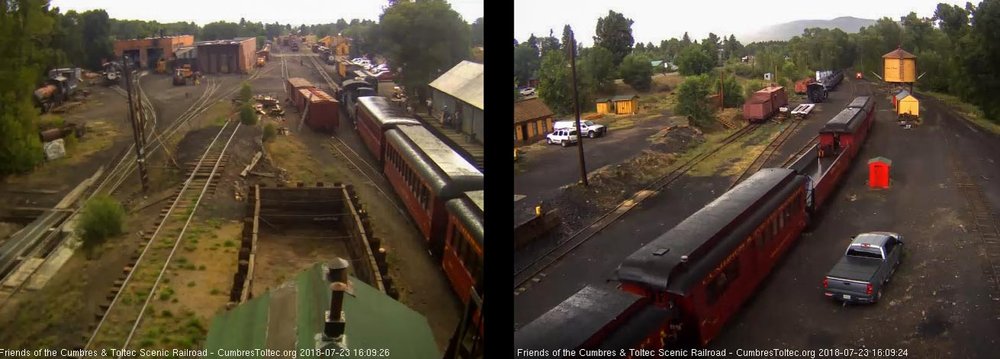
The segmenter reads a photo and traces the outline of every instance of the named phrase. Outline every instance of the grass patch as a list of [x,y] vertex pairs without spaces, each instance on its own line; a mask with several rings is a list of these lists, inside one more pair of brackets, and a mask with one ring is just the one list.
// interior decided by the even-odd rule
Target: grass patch
[[[734,176],[741,174],[766,147],[771,139],[775,137],[783,126],[789,126],[791,122],[785,124],[777,125],[766,124],[745,137],[736,141],[720,150],[715,154],[705,159],[691,169],[687,174],[700,177],[717,175]],[[708,151],[718,146],[732,131],[725,131],[707,135],[708,140],[699,147],[706,146],[701,153]]]
[[958,97],[951,95],[936,92],[920,91],[920,94],[928,95],[944,103],[978,127],[996,134],[1000,135],[1000,124],[987,119],[981,110],[977,106],[961,101]]

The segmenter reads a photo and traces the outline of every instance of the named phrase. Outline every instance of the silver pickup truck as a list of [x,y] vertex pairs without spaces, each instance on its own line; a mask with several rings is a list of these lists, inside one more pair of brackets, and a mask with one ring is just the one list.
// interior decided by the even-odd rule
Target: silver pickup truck
[[875,303],[882,297],[883,287],[887,284],[901,261],[903,246],[903,237],[896,233],[886,232],[871,232],[861,234],[854,237],[843,258],[832,268],[823,281],[823,286],[826,296],[840,301],[856,303]]

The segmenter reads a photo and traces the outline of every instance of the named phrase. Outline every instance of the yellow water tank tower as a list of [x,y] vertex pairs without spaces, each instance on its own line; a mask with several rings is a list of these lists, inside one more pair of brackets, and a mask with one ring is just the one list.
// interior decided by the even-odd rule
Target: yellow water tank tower
[[884,81],[890,83],[912,83],[916,81],[916,67],[915,62],[916,56],[898,47],[896,50],[883,55],[884,68],[883,75]]

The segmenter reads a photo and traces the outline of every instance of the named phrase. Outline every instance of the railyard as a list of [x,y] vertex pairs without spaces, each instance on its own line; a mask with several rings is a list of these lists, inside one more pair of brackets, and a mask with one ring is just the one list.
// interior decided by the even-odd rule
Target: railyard
[[[898,125],[887,87],[867,80],[848,79],[803,121],[761,125],[775,127],[768,136],[749,136],[748,142],[739,139],[755,125],[733,132],[698,157],[684,157],[668,166],[674,171],[592,222],[574,223],[574,229],[541,249],[518,252],[515,262],[515,335],[527,349],[536,347],[526,338],[542,333],[532,328],[532,334],[518,332],[528,323],[572,320],[570,309],[602,294],[595,292],[562,302],[585,286],[618,292],[621,265],[627,256],[677,224],[760,168],[786,167],[818,143],[817,132],[855,96],[871,96],[877,103],[870,136],[829,201],[831,205],[810,219],[815,223],[776,263],[774,271],[707,348],[732,352],[734,348],[784,348],[791,350],[840,347],[905,350],[911,355],[932,356],[990,357],[991,336],[972,333],[996,333],[1000,319],[995,313],[996,303],[993,247],[999,221],[995,214],[1000,205],[997,186],[990,184],[997,174],[993,158],[973,159],[978,154],[996,152],[997,136],[976,127],[934,100],[923,96],[921,127],[908,128]],[[902,265],[879,304],[867,307],[843,306],[822,295],[822,276],[836,261],[852,235],[873,229],[907,233],[907,248]],[[890,190],[869,190],[867,159],[880,156],[894,159]],[[639,322],[606,333],[605,345],[631,345],[625,332],[641,338]],[[713,171],[689,171],[690,161],[721,162]],[[724,147],[737,140],[751,156],[729,153]],[[650,324],[651,314],[638,314],[636,321]],[[589,324],[583,320],[574,325],[584,328]],[[541,316],[561,303],[560,309]],[[601,310],[599,303],[589,311]]]
[[[284,116],[260,116],[260,126],[242,126],[231,102],[244,82],[257,94],[286,99],[285,84],[289,77],[305,78],[330,94],[339,93],[336,68],[317,60],[318,55],[275,44],[269,62],[244,74],[208,74],[180,87],[170,77],[143,70],[135,72],[137,96],[145,115],[145,163],[150,181],[144,185],[139,179],[127,117],[126,92],[119,87],[86,86],[93,93],[79,106],[65,114],[90,130],[82,144],[101,142],[101,148],[48,164],[34,174],[6,179],[2,190],[17,199],[4,203],[4,211],[27,211],[27,215],[5,217],[29,224],[1,245],[14,249],[3,252],[5,284],[0,297],[0,323],[22,329],[0,333],[0,343],[8,348],[48,346],[85,349],[202,348],[212,318],[238,304],[276,288],[316,262],[328,262],[336,257],[351,258],[351,274],[423,315],[432,332],[435,346],[442,353],[457,330],[467,294],[457,294],[442,268],[441,255],[431,256],[426,240],[397,191],[386,178],[379,160],[364,145],[349,117],[336,113],[342,120],[323,134],[299,123],[304,114],[289,105]],[[85,252],[67,236],[46,236],[47,243],[35,244],[39,233],[51,233],[80,207],[54,203],[67,192],[74,193],[62,202],[108,194],[123,203],[128,214],[122,237]],[[344,194],[304,199],[293,195],[274,195],[277,186],[292,190],[324,187]],[[272,124],[283,132],[261,146],[261,128]],[[285,227],[296,218],[333,225]],[[383,82],[379,94],[392,97],[393,82]],[[19,254],[28,246],[40,248],[29,256]],[[66,184],[82,182],[76,191]],[[320,200],[309,205],[302,200]]]

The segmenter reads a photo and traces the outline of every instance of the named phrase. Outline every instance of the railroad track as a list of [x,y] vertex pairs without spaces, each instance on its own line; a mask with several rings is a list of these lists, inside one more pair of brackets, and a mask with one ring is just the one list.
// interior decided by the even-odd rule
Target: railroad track
[[334,155],[344,158],[351,166],[355,171],[363,175],[367,180],[387,201],[393,205],[400,214],[406,215],[406,213],[383,188],[389,185],[388,181],[383,177],[381,172],[370,164],[359,154],[338,137],[330,136],[331,147],[334,151]]
[[791,120],[792,122],[786,125],[776,137],[772,139],[762,152],[757,155],[753,161],[737,178],[729,188],[731,189],[760,170],[774,155],[777,151],[803,122],[802,120]]
[[323,78],[331,90],[335,92],[339,91],[340,87],[334,82],[327,72],[320,63],[316,56],[308,56],[310,61]]
[[795,153],[790,156],[782,163],[780,167],[787,168],[799,158],[803,155],[811,148],[819,142],[819,136],[817,135],[812,138],[809,142],[802,147]]
[[173,197],[170,205],[162,210],[155,228],[150,234],[142,234],[143,246],[124,269],[108,296],[110,303],[101,305],[97,317],[98,321],[84,348],[114,348],[127,349],[141,326],[143,317],[150,302],[156,295],[166,270],[202,200],[211,187],[225,158],[225,153],[241,125],[238,121],[230,121],[224,125],[206,149],[180,189]]
[[[108,169],[101,175],[98,183],[85,192],[85,198],[69,213],[61,211],[49,211],[43,214],[43,219],[38,226],[32,227],[27,234],[34,236],[35,240],[28,240],[18,245],[19,250],[7,254],[26,258],[37,256],[33,252],[38,252],[40,248],[47,248],[47,243],[57,238],[58,231],[50,230],[61,225],[64,220],[78,214],[87,202],[98,195],[110,195],[116,192],[136,168],[134,148],[136,144],[132,144],[118,155],[114,165]],[[177,133],[182,125],[204,112],[218,100],[229,96],[239,89],[235,87],[221,96],[213,97],[221,87],[221,83],[216,79],[209,79],[205,82],[206,88],[191,106],[163,131],[163,136],[169,137]],[[21,291],[28,280],[24,280],[18,287],[5,289],[0,294],[0,309],[6,306],[16,293]],[[151,103],[144,93],[139,92],[144,111],[148,111],[147,116],[156,121],[155,111]],[[161,140],[146,146],[146,155],[152,155],[163,146]],[[127,98],[127,92],[118,85],[113,85],[112,90]],[[161,136],[153,126],[148,138],[154,135]],[[22,261],[18,261],[8,273],[13,273]],[[257,71],[248,78],[254,79],[260,76],[261,72]],[[29,278],[35,274],[33,270],[27,277]],[[2,263],[5,257],[0,257]]]
[[708,151],[697,155],[687,160],[665,175],[656,180],[637,193],[630,199],[623,202],[588,225],[583,229],[573,234],[567,239],[559,243],[540,257],[522,268],[516,269],[514,273],[515,285],[515,296],[527,289],[529,282],[538,277],[538,275],[594,236],[643,201],[678,179],[706,159],[717,153],[723,148],[753,132],[760,124],[750,124],[727,136],[719,145]]

